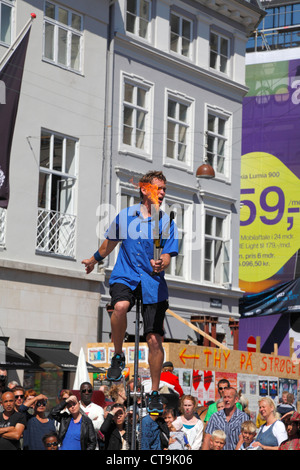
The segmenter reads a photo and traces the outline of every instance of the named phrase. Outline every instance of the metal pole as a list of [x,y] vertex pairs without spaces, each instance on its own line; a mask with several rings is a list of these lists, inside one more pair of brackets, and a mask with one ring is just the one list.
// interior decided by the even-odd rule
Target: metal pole
[[8,49],[0,61],[0,68],[1,68],[7,58],[15,49],[18,43],[22,38],[25,34],[25,33],[33,21],[36,17],[37,16],[33,13],[32,12],[31,17],[20,32],[13,43]]
[[131,449],[136,451],[136,436],[137,414],[137,405],[138,383],[138,377],[139,355],[139,327],[140,315],[141,301],[139,297],[137,297],[136,304],[136,310],[135,333],[135,339],[134,362],[134,378],[133,401],[133,408],[132,431],[132,436]]

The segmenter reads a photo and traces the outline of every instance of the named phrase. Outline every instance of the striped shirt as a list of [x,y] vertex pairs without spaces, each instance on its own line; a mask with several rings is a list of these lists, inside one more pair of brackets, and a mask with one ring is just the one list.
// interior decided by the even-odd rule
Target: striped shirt
[[209,420],[205,429],[205,433],[210,435],[216,430],[223,430],[226,435],[226,443],[223,449],[226,450],[235,450],[236,446],[238,442],[241,431],[241,424],[245,421],[249,420],[248,415],[242,411],[236,408],[235,411],[229,421],[227,421],[225,413],[223,409],[213,414]]

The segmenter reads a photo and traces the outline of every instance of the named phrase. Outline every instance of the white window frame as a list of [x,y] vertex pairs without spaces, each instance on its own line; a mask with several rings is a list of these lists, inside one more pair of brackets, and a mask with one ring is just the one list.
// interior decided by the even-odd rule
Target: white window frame
[[[129,11],[127,7],[128,0],[126,2],[126,13],[125,11],[126,19],[126,33],[132,34],[148,42],[152,41],[151,40],[151,31],[152,9],[152,0],[130,0],[135,2],[136,6],[136,10],[135,14]],[[148,4],[148,17],[143,19],[142,15],[142,4]],[[133,29],[131,32],[128,25],[129,23],[128,19],[130,15],[134,21]],[[142,33],[142,27],[143,21],[147,24],[146,33],[144,36]]]
[[[58,132],[54,132],[50,130],[42,128],[41,133],[41,137],[46,134],[50,136],[50,151],[49,168],[39,165],[39,172],[48,175],[53,175],[60,176],[64,178],[73,180],[73,184],[76,188],[78,177],[78,148],[79,142],[77,138],[66,135]],[[66,145],[68,140],[73,142],[75,150],[74,163],[74,171],[70,173],[66,171]],[[62,171],[55,170],[54,166],[55,164],[54,160],[55,156],[54,141],[56,137],[63,141],[62,150],[63,148],[62,163]],[[73,197],[72,207],[70,211],[70,215],[75,215],[76,208],[75,201],[75,191]],[[51,201],[47,200],[46,206],[45,208],[49,210],[51,209]]]
[[[213,29],[210,31],[209,50],[209,66],[211,70],[217,71],[228,76],[230,75],[230,58],[231,42],[231,38]],[[217,40],[217,46],[216,51],[212,49],[211,39],[213,34]],[[226,53],[223,53],[222,48],[222,44],[221,44],[223,40],[227,41],[227,49]],[[212,65],[212,57],[215,57],[214,65]],[[225,63],[225,68],[224,66]]]
[[[134,192],[126,190],[123,188],[121,189],[120,200],[120,212],[123,208],[124,209],[137,204],[141,202],[141,198],[138,192],[136,191]],[[124,204],[122,198],[127,198],[127,200],[126,204]]]
[[[0,45],[4,45],[8,46],[11,45],[12,41],[13,31],[13,22],[14,24],[13,18],[15,5],[15,1],[13,0],[0,0]],[[10,36],[8,41],[4,40],[1,40],[2,34],[2,16],[4,7],[10,8]]]
[[[174,53],[186,58],[192,59],[192,55],[193,33],[193,21],[186,17],[174,11],[170,11],[170,31],[169,35],[170,35],[169,39],[170,43],[170,53]],[[179,25],[179,32],[172,32],[172,17],[177,17],[179,22],[178,27]],[[189,37],[184,37],[184,31],[183,24],[184,22],[189,23],[190,27],[190,32]],[[177,36],[177,46],[174,50],[172,47],[172,38]],[[184,52],[184,40],[186,40],[188,44],[188,52],[186,55]]]
[[[179,251],[178,256],[172,258],[169,266],[166,272],[166,276],[170,276],[172,278],[190,280],[191,278],[191,252],[190,245],[191,239],[190,234],[191,220],[191,216],[193,208],[193,204],[191,203],[166,196],[162,208],[169,216],[172,210],[175,216],[174,221],[177,227],[178,233],[178,245]],[[177,272],[180,267],[180,262],[182,262],[182,268],[180,273]],[[179,222],[180,218],[183,222],[183,227]]]
[[[127,154],[131,154],[150,161],[152,152],[152,133],[153,107],[153,83],[151,83],[138,76],[121,73],[120,102],[120,133],[119,152]],[[132,132],[130,144],[124,142],[124,130],[125,126],[124,117],[124,113],[125,107],[132,110]],[[144,148],[140,148],[137,144],[137,131],[140,130],[137,123],[138,121],[138,112],[144,113]],[[125,100],[125,89],[126,83],[134,87],[133,94],[133,102],[129,102]],[[141,89],[145,91],[145,106],[140,106],[138,103],[138,89]]]
[[[60,133],[51,131],[47,129],[41,129],[41,140],[46,135],[50,137],[49,158],[49,165],[42,166],[40,161],[39,170],[39,176],[45,175],[44,183],[46,186],[46,195],[44,207],[39,207],[39,200],[38,203],[37,253],[44,252],[51,254],[56,254],[73,258],[75,257],[75,242],[76,220],[77,204],[76,206],[78,175],[78,158],[79,142],[77,138],[68,136]],[[65,202],[67,201],[67,207],[62,206],[58,207],[56,201],[56,209],[52,208],[52,203],[51,199],[53,188],[54,178],[62,178],[56,182],[57,194],[61,197],[65,196]],[[56,170],[54,166],[55,150],[55,138],[62,140],[62,166],[61,170]],[[67,141],[73,142],[74,146],[74,153],[72,171],[68,172],[66,168],[67,156]],[[63,232],[65,236],[70,237],[71,243],[64,246],[61,236]],[[64,192],[64,185],[68,192]],[[71,201],[68,200],[71,193]],[[43,241],[41,241],[41,232],[42,236]],[[40,197],[40,189],[38,194]]]
[[[170,166],[178,168],[183,168],[192,171],[193,161],[192,157],[193,153],[193,138],[192,140],[194,121],[194,100],[182,94],[166,90],[165,110],[165,120],[164,165],[166,166]],[[180,105],[187,106],[187,116],[186,121],[180,120]],[[169,116],[169,101],[176,102],[175,117]],[[178,158],[181,144],[186,149],[185,154],[185,159],[181,160]],[[172,144],[173,141],[174,153],[174,159],[168,155],[168,146]],[[185,135],[185,139],[183,142],[180,136],[181,131],[184,127],[186,130]],[[174,127],[174,139],[170,139],[169,124],[171,131]]]
[[[219,211],[209,207],[204,207],[203,242],[203,251],[201,271],[201,276],[203,284],[221,286],[228,288],[232,285],[232,238],[230,233],[231,221],[231,212]],[[206,222],[207,216],[212,216],[212,221],[213,233],[211,234],[206,233]],[[215,228],[216,228],[216,219],[222,220],[222,236],[217,236]],[[219,241],[221,245],[221,250],[219,260],[217,266],[215,263],[217,262],[216,251],[216,245]],[[209,259],[206,255],[206,242],[208,242],[211,241],[211,251]],[[211,262],[211,269],[210,278],[207,280],[206,271],[206,264]],[[225,276],[225,271],[227,272],[227,276]]]
[[[216,178],[230,181],[232,154],[232,114],[215,106],[205,105],[205,124],[204,141],[205,159],[215,169]],[[213,116],[215,119],[215,124],[214,129],[209,129],[209,116]],[[224,133],[219,132],[220,127],[218,122],[224,122]],[[221,168],[219,165],[222,160],[223,162],[223,170],[220,172]],[[223,142],[224,147],[221,146]]]
[[[77,12],[48,0],[45,1],[44,16],[43,41],[43,60],[76,73],[82,74],[83,70],[83,16]],[[66,63],[59,62],[59,31],[63,31],[66,33],[67,41],[66,51],[67,55],[66,59]],[[46,46],[46,29],[47,25],[53,28],[53,58],[47,57],[45,52]],[[76,36],[79,38],[78,52],[79,56],[79,63],[78,67],[72,67],[71,59],[72,49],[72,38]],[[59,21],[59,9],[67,11],[68,17],[68,23],[67,25]],[[79,17],[81,21],[80,29],[73,28],[71,23],[73,14]],[[55,10],[54,18],[46,16],[46,4],[52,5]]]

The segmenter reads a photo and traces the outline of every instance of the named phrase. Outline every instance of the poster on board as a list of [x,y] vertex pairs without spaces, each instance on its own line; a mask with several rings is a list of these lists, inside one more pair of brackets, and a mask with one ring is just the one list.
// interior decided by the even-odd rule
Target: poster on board
[[174,374],[178,376],[180,384],[182,388],[185,395],[191,395],[197,398],[199,405],[206,405],[207,402],[211,401],[215,401],[215,372],[211,371],[207,371],[181,368],[177,368],[173,370]]
[[248,402],[247,409],[250,413],[250,419],[255,422],[257,417],[259,395],[258,378],[257,376],[250,376],[246,374],[237,374],[237,388],[238,392],[244,396]]

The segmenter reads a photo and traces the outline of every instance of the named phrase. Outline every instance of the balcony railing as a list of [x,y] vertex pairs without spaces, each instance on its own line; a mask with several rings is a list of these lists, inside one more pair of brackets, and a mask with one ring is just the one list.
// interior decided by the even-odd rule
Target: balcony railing
[[298,47],[300,46],[300,25],[293,26],[289,26],[281,28],[277,28],[266,30],[256,30],[249,39],[246,46],[246,52],[251,52],[277,50]]
[[45,253],[74,258],[75,256],[75,239],[76,217],[72,215],[66,214],[51,210],[47,210],[38,208],[37,234],[36,251]]
[[5,243],[6,225],[6,216],[7,210],[3,208],[0,208],[0,248],[3,247],[5,247]]

